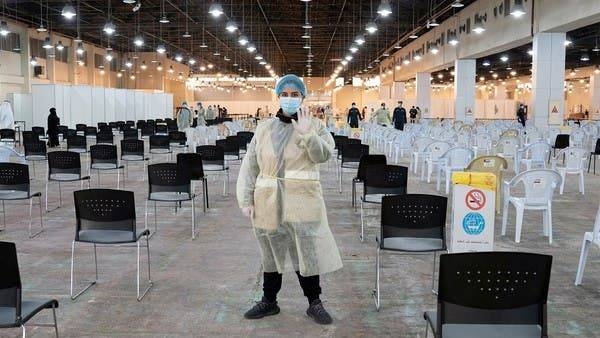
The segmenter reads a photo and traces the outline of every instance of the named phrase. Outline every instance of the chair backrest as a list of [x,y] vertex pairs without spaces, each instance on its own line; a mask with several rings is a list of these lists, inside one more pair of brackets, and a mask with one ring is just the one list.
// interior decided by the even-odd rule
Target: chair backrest
[[595,145],[594,152],[596,154],[600,154],[600,138],[598,138]]
[[517,151],[519,146],[519,141],[517,137],[509,136],[504,136],[498,141],[498,145],[500,152],[501,152],[505,155],[509,155],[516,156]]
[[245,150],[247,146],[248,143],[250,143],[254,135],[254,133],[253,132],[245,131],[236,132],[240,142],[240,148]]
[[177,122],[173,120],[166,120],[167,128],[169,132],[172,131],[177,131],[178,129]]
[[75,136],[69,136],[67,139],[67,149],[87,149],[87,141],[85,136],[77,135],[73,135]]
[[112,135],[112,130],[108,124],[104,123],[103,124],[99,123],[98,124],[98,133],[111,133]]
[[125,140],[121,140],[121,156],[130,155],[135,155],[144,156],[144,141],[137,139],[123,139]]
[[443,254],[440,258],[437,325],[439,336],[443,338],[443,329],[445,324],[494,324],[539,325],[541,329],[541,337],[547,337],[546,308],[552,261],[552,256],[520,252],[479,252],[475,253]]
[[408,179],[408,168],[406,167],[393,165],[370,165],[366,168],[364,184],[363,196],[374,194],[397,195],[402,194],[406,194],[407,183]]
[[[155,128],[153,124],[147,123],[142,127],[141,135],[144,136],[150,136],[155,134]],[[137,138],[137,135],[136,136]]]
[[225,169],[224,150],[222,147],[215,145],[202,145],[196,147],[196,153],[200,154],[202,157],[203,164],[216,165],[221,165]]
[[335,149],[339,149],[339,145],[344,143],[347,142],[348,138],[347,136],[338,135],[334,135],[333,137],[335,146]]
[[33,132],[34,131],[23,131],[22,136],[23,134],[23,141],[24,143],[36,141],[39,141],[39,136],[38,134]]
[[434,141],[426,147],[425,152],[429,153],[431,158],[435,160],[439,159],[447,151],[452,147],[449,143],[442,141]]
[[15,138],[15,131],[12,129],[0,129],[0,139],[10,139],[14,140]]
[[57,174],[76,174],[81,176],[81,167],[80,156],[78,153],[69,151],[55,151],[47,153],[48,161],[48,175]]
[[182,170],[187,170],[189,177],[193,180],[200,180],[204,178],[203,164],[202,155],[195,153],[179,153],[177,156],[177,163]]
[[2,274],[0,278],[0,307],[15,308],[15,317],[13,319],[15,324],[21,322],[21,292],[22,288],[16,248],[16,244],[9,242],[0,242],[0,267]]
[[123,138],[124,140],[133,139],[138,139],[138,130],[136,129],[127,129],[123,131]]
[[146,121],[144,120],[139,120],[137,121],[136,122],[136,128],[134,129],[140,129],[140,130],[146,125]]
[[[113,136],[112,131],[108,130],[110,131],[103,131],[99,132],[96,136],[96,143],[112,144],[113,142]],[[137,129],[136,132],[137,134]]]
[[216,145],[222,147],[224,150],[225,155],[231,155],[238,156],[240,147],[239,146],[239,141],[237,136],[227,136],[227,138],[223,140],[216,140]]
[[0,190],[9,191],[24,191],[29,193],[30,189],[30,185],[29,170],[28,165],[24,164],[16,163],[10,163],[4,162],[0,164]]
[[185,145],[187,141],[187,138],[185,132],[181,131],[171,131],[170,133],[169,131],[169,136],[170,142],[176,144],[174,143],[181,145]]
[[423,153],[428,146],[432,143],[435,142],[433,139],[426,137],[420,137],[415,140],[413,144],[414,149],[416,152]]
[[561,149],[569,147],[570,143],[570,135],[568,134],[558,134],[555,139],[554,146],[554,148]]
[[85,124],[76,124],[76,131],[81,132],[79,131],[84,132],[85,132],[85,131],[87,127],[87,125]]
[[588,152],[586,149],[575,147],[569,147],[562,149],[557,153],[556,157],[556,161],[560,161],[564,156],[564,167],[568,169],[578,170],[584,168],[584,163],[587,158]]
[[168,134],[168,129],[167,125],[163,124],[156,124],[155,128],[156,132],[156,133],[165,134],[165,135]]
[[442,196],[419,194],[407,194],[405,195],[384,196],[382,199],[381,214],[381,240],[380,244],[381,248],[385,248],[386,239],[391,238],[400,238],[404,237],[413,238],[425,238],[442,239],[443,249],[446,249],[445,236],[445,231],[447,204],[447,198]]
[[345,144],[341,151],[341,160],[342,164],[347,163],[359,163],[362,156],[369,154],[369,146],[362,144]]
[[474,157],[474,152],[470,148],[464,147],[455,147],[451,148],[442,155],[441,158],[446,160],[447,165],[452,168],[463,168],[467,167]]
[[525,152],[529,154],[529,158],[533,161],[540,162],[545,162],[551,150],[551,146],[544,141],[540,141],[531,144],[525,148]]
[[92,126],[87,126],[85,129],[85,136],[96,136],[97,134],[97,128]]
[[498,176],[501,171],[507,169],[508,163],[504,158],[497,156],[482,156],[472,160],[466,168],[465,170],[469,171],[484,172],[489,172],[494,173]]
[[65,139],[67,136],[68,130],[69,130],[68,126],[63,125],[59,125],[57,129],[58,133],[59,134],[61,134]]
[[562,179],[559,173],[555,170],[541,169],[535,169],[531,170],[525,171],[517,175],[510,181],[509,186],[513,187],[520,183],[524,184],[525,203],[531,205],[546,205],[552,199],[555,188],[561,183]]
[[490,134],[486,133],[480,133],[475,136],[475,145],[479,148],[486,150],[490,150],[491,148],[492,142],[492,138]]
[[47,152],[46,143],[43,141],[41,141],[37,140],[39,141],[32,141],[24,142],[24,150],[25,156],[36,155],[42,156],[46,156]]
[[191,178],[189,175],[189,171],[181,169],[177,163],[160,163],[158,164],[153,164],[148,166],[149,195],[158,192],[169,192],[188,193],[191,197]]
[[109,122],[108,124],[111,129],[118,129],[118,125],[117,122],[111,121],[113,122]]
[[117,165],[117,146],[113,145],[102,144],[98,144],[90,147],[90,165],[101,163],[108,163]]
[[379,154],[378,155],[366,154],[361,157],[359,164],[356,178],[362,181],[364,181],[366,173],[366,168],[371,165],[383,165],[387,164],[387,159],[385,155]]
[[34,126],[31,131],[39,136],[43,137],[45,135],[45,131],[44,127]]
[[92,230],[111,230],[122,231],[131,233],[130,241],[135,242],[137,237],[136,230],[136,219],[134,193],[129,191],[109,189],[87,189],[74,192],[74,201],[76,217],[76,226],[75,239],[77,242],[81,231]]
[[149,139],[149,145],[150,149],[170,149],[170,141],[169,136],[163,135],[151,135]]

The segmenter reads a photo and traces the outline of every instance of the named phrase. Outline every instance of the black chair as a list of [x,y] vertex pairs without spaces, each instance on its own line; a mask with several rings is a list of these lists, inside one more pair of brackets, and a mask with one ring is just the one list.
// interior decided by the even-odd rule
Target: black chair
[[476,253],[445,254],[440,256],[439,291],[437,299],[437,311],[425,312],[424,317],[427,322],[426,331],[430,326],[435,337],[478,337],[501,338],[514,337],[548,337],[547,328],[547,299],[551,272],[552,256],[520,252],[480,252]]
[[382,197],[390,195],[402,195],[406,194],[408,178],[408,167],[389,165],[369,165],[365,171],[365,178],[363,184],[363,195],[360,202],[361,228],[360,238],[362,242],[364,239],[365,217],[364,204],[381,204]]
[[116,121],[116,126],[119,131],[122,132],[123,130],[126,126],[126,125],[125,121]]
[[115,145],[99,144],[90,147],[90,177],[91,175],[91,170],[96,170],[97,174],[98,186],[100,186],[100,171],[116,170],[117,174],[117,189],[121,188],[120,187],[120,171],[124,169],[124,165],[119,165],[118,161],[117,148]]
[[59,125],[57,129],[58,131],[58,135],[62,137],[62,141],[64,141],[67,139],[68,135],[68,130],[69,130],[68,126],[63,125]]
[[[30,181],[28,165],[16,163],[0,163],[0,201],[2,201],[3,224],[6,229],[6,214],[5,201],[29,200],[29,237],[32,238],[43,232],[42,205],[41,194],[40,192],[31,193]],[[32,233],[32,216],[33,198],[38,197],[40,216],[40,229],[37,233]],[[14,208],[15,210],[19,208]]]
[[596,171],[596,164],[597,156],[599,156],[600,154],[600,137],[596,142],[594,151],[590,153],[588,161],[588,172],[589,174],[591,165],[592,159],[593,156],[594,164],[594,170],[593,172],[595,175]]
[[38,139],[47,139],[45,132],[45,131],[44,127],[34,126],[31,131],[38,136]]
[[[125,139],[121,141],[121,161],[126,163],[131,162],[143,162],[144,169],[143,178],[145,181],[146,173],[146,165],[149,160],[149,158],[145,156],[144,141],[136,139]],[[126,171],[126,175],[128,174],[127,169],[128,169],[128,165],[125,166]]]
[[97,128],[92,126],[87,126],[85,129],[84,135],[89,138],[96,138],[97,134]]
[[32,131],[23,131],[22,133],[23,139],[23,143],[38,141],[39,141],[39,134],[35,133]]
[[11,129],[0,129],[0,142],[10,142],[15,143],[16,141],[16,135],[15,130]]
[[[208,199],[208,183],[207,178],[204,173],[203,166],[202,155],[195,153],[181,153],[177,155],[177,164],[180,166],[181,170],[185,170],[189,171],[186,173],[190,178],[193,184],[194,181],[199,181],[202,183],[203,191],[204,202],[203,207],[204,213],[209,206]],[[196,187],[192,186],[192,192],[195,193],[195,188]]]
[[[70,281],[70,297],[74,300],[98,282],[97,245],[119,245],[135,243],[137,247],[137,300],[141,301],[153,286],[150,273],[149,230],[137,230],[134,193],[129,191],[106,189],[89,189],[74,192],[74,199],[76,218],[76,228],[75,237],[72,243]],[[75,243],[89,243],[94,245],[95,279],[79,292],[74,295],[74,263]],[[140,241],[144,236],[146,241],[148,272],[148,287],[140,294]]]
[[98,134],[101,133],[111,133],[113,132],[111,128],[108,124],[104,123],[105,124],[98,123],[99,125],[98,130]]
[[[334,149],[337,150],[337,154],[339,155],[340,153],[340,149],[343,144],[347,143],[348,139],[348,137],[347,136],[339,135],[333,135],[334,142],[335,146]],[[335,157],[338,158],[338,156]]]
[[35,162],[40,161],[47,161],[47,151],[46,142],[37,140],[39,141],[29,141],[24,143],[24,149],[25,159],[32,162],[33,176],[36,177]]
[[204,172],[219,172],[223,174],[223,196],[228,195],[229,191],[229,168],[230,167],[226,166],[225,159],[224,150],[222,147],[215,145],[202,145],[196,147],[196,152],[202,156],[203,166]]
[[134,139],[132,140],[137,140],[138,138],[138,130],[136,129],[127,129],[123,131],[123,139],[125,140]]
[[163,135],[151,135],[149,141],[149,152],[152,158],[152,154],[167,154],[169,157],[169,161],[171,161],[171,157],[172,151],[170,147],[170,140],[169,136]]
[[[21,328],[23,338],[27,336],[26,326],[53,327],[55,332],[55,337],[59,337],[56,313],[56,309],[59,305],[58,301],[54,299],[40,301],[22,300],[22,294],[23,290],[21,280],[16,248],[15,243],[5,242],[0,242],[0,268],[2,272],[0,279],[0,301],[2,312],[0,319],[0,328]],[[52,309],[53,324],[36,324],[26,325],[30,320],[41,311],[47,309]]]
[[107,123],[105,122],[99,122],[98,121],[97,126],[98,131],[103,130],[101,129],[109,128]]
[[240,151],[244,153],[245,153],[247,149],[247,145],[251,142],[254,135],[254,133],[253,132],[245,131],[239,131],[241,132],[237,132],[237,134],[239,142]]
[[86,153],[87,151],[87,140],[86,136],[76,135],[72,136],[67,137],[67,151],[70,151],[78,153]]
[[167,128],[169,132],[173,131],[177,131],[178,129],[177,122],[173,120],[166,120]]
[[110,128],[114,131],[118,130],[118,126],[117,122],[112,121],[114,122],[109,122],[108,124]]
[[155,127],[155,134],[158,135],[164,135],[168,136],[169,135],[168,128],[166,124],[156,124]]
[[86,124],[76,124],[76,131],[78,135],[85,135],[85,133],[87,126]]
[[[569,147],[570,143],[570,135],[568,134],[557,134],[555,140],[553,147],[552,145],[553,152],[552,156],[556,157],[556,150],[559,149],[563,149]],[[551,157],[549,153],[548,164],[550,161],[550,159]]]
[[356,205],[356,185],[359,183],[363,183],[365,178],[366,172],[366,168],[370,165],[375,165],[380,164],[384,165],[388,163],[385,155],[372,155],[368,154],[362,156],[359,163],[356,177],[352,181],[352,206],[355,207]]
[[222,147],[224,151],[225,161],[238,161],[241,159],[240,154],[239,140],[237,136],[227,136],[226,139],[216,140],[216,145]]
[[146,121],[144,120],[138,120],[136,121],[136,125],[135,129],[141,130],[146,123]]
[[159,118],[155,120],[155,123],[159,124],[164,123],[164,120],[160,118]]
[[125,120],[125,125],[131,127],[129,128],[134,128],[135,126],[135,121],[131,120],[127,120],[126,122]]
[[369,146],[361,144],[360,143],[356,144],[346,143],[341,149],[341,157],[340,166],[338,167],[339,189],[340,195],[342,192],[342,182],[344,169],[357,170],[359,166],[360,160],[363,156],[369,154]]
[[112,145],[114,141],[114,136],[112,132],[113,131],[107,130],[109,131],[104,130],[99,132],[96,136],[96,144],[103,144]]
[[155,130],[154,125],[147,123],[146,123],[141,130],[141,137],[144,138],[146,137],[147,138],[153,135],[155,135]]
[[83,188],[83,181],[88,181],[88,189],[90,186],[90,176],[83,176],[81,167],[80,154],[75,152],[67,151],[55,151],[48,153],[48,178],[46,183],[45,198],[46,212],[48,212],[48,186],[50,182],[58,182],[59,200],[59,208],[62,204],[62,199],[61,182],[80,182],[80,188]]
[[184,149],[188,147],[189,146],[185,143],[187,142],[187,138],[185,132],[181,131],[172,131],[168,133],[170,141],[170,146],[175,148]]
[[148,201],[154,201],[154,220],[155,230],[151,235],[157,232],[157,202],[173,202],[177,205],[184,201],[191,201],[192,225],[192,239],[196,238],[195,225],[195,195],[192,190],[191,185],[191,178],[188,170],[182,170],[177,163],[161,163],[148,166],[148,180],[149,184],[148,191],[148,197],[145,204],[145,224],[147,230],[148,206]]
[[386,196],[382,197],[380,237],[376,239],[377,243],[376,268],[376,284],[373,293],[376,309],[380,309],[380,251],[384,250],[411,254],[418,253],[434,253],[431,291],[437,293],[434,289],[437,252],[442,251],[447,251],[445,236],[445,231],[447,204],[447,198],[442,196],[417,194]]

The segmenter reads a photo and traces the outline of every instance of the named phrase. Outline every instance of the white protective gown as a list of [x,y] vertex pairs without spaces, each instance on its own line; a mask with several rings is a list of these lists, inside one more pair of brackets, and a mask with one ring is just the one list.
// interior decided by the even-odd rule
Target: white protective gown
[[340,254],[328,224],[325,206],[319,179],[319,164],[327,161],[333,153],[334,141],[328,130],[317,120],[313,118],[310,132],[301,136],[292,125],[273,118],[259,124],[242,163],[237,183],[237,198],[240,207],[254,206],[253,228],[261,250],[264,272],[284,272],[287,253],[289,252],[294,269],[304,276],[320,275],[340,269],[342,265]]
[[0,129],[14,129],[14,116],[12,108],[9,101],[4,101],[0,106]]

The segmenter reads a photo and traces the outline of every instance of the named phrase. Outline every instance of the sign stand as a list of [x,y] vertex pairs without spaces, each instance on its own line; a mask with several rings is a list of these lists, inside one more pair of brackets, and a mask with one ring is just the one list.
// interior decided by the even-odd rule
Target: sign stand
[[450,250],[454,253],[461,252],[490,251],[494,251],[494,225],[496,177],[493,173],[481,172],[456,172],[452,173],[453,191],[452,227],[451,236],[451,245]]

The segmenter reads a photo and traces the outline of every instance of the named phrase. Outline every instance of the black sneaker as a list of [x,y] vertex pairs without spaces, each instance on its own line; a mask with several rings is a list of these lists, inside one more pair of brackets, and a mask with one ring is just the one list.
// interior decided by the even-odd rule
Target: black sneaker
[[317,324],[327,325],[332,324],[333,320],[323,306],[321,300],[317,299],[312,302],[306,312],[308,316],[312,318]]
[[255,306],[254,306],[243,315],[247,319],[258,319],[262,318],[266,316],[270,316],[275,315],[280,313],[280,309],[277,304],[277,302],[272,302],[274,303],[269,302],[263,297],[261,301],[257,302]]

